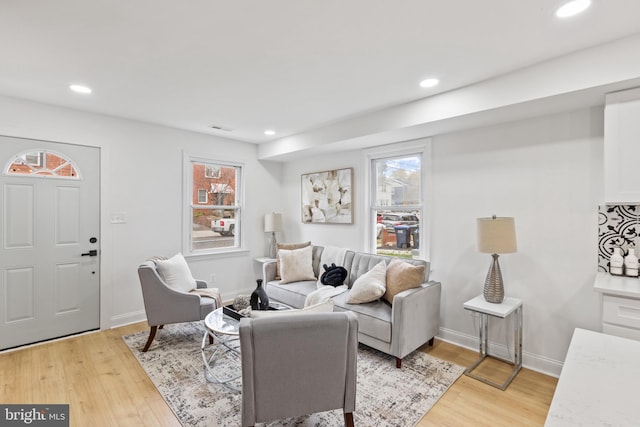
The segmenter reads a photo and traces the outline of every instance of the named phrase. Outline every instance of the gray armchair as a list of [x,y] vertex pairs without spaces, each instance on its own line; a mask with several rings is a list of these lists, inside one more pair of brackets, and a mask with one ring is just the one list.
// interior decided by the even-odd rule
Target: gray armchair
[[[156,264],[152,261],[147,261],[138,267],[138,273],[141,285],[147,320],[151,329],[148,339],[142,351],[146,352],[153,341],[158,328],[162,329],[165,324],[188,322],[201,320],[216,308],[217,302],[212,298],[206,297],[191,293],[177,291],[167,286],[157,271]],[[207,288],[207,282],[196,280],[197,288]]]
[[356,391],[358,332],[357,317],[352,313],[319,313],[299,314],[295,313],[263,318],[243,318],[240,322],[240,338],[242,369],[242,427],[252,426],[258,422],[265,422],[342,408],[344,412],[345,425],[353,427],[353,413],[355,409]]

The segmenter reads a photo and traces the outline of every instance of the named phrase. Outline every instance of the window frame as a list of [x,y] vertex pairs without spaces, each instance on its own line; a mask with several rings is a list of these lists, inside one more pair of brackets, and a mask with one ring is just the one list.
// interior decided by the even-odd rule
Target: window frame
[[365,203],[363,203],[363,218],[366,218],[364,244],[365,251],[376,253],[376,214],[380,209],[391,210],[395,206],[373,206],[376,192],[376,175],[373,169],[376,160],[411,155],[419,155],[421,162],[421,176],[420,181],[421,205],[404,205],[400,211],[407,211],[416,210],[420,212],[420,224],[419,233],[420,245],[418,251],[418,258],[426,260],[430,259],[431,218],[433,209],[431,207],[431,178],[432,174],[431,161],[431,138],[422,139],[392,144],[369,149],[363,151],[363,167],[365,178]]
[[[225,159],[209,157],[205,155],[194,155],[183,151],[183,191],[182,198],[183,202],[182,229],[182,252],[185,257],[213,256],[241,254],[247,253],[245,242],[245,178],[246,168],[244,163]],[[201,164],[213,164],[237,169],[235,196],[236,205],[227,206],[223,205],[207,205],[205,209],[218,210],[235,210],[236,228],[235,226],[234,246],[230,247],[200,249],[192,250],[193,209],[203,209],[203,204],[194,203],[193,172],[192,165],[196,163]]]
[[[54,150],[42,148],[34,148],[19,152],[9,158],[2,171],[2,176],[11,176],[31,178],[55,179],[79,181],[82,180],[82,174],[76,163],[66,155]],[[36,152],[40,155],[38,165],[30,162],[27,163],[44,169],[35,172],[27,173],[13,173],[9,169],[19,158],[27,162],[26,156]],[[46,165],[46,157],[48,153],[65,161],[65,163],[53,169],[44,168]],[[67,165],[73,169],[76,175],[58,175],[57,171],[63,168]]]

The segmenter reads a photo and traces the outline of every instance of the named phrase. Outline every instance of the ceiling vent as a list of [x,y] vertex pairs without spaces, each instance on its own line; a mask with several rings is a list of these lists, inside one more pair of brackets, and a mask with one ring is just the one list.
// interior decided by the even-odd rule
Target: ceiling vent
[[232,130],[228,128],[225,128],[221,126],[216,125],[212,125],[208,127],[212,128],[210,129],[216,130],[230,132],[232,132]]

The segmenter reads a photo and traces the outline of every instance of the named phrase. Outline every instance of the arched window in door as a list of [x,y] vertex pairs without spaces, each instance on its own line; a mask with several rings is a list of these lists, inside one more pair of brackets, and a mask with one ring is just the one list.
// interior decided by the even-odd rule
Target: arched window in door
[[80,176],[78,169],[72,160],[59,153],[43,149],[22,152],[13,156],[6,165],[3,171],[5,175],[15,175],[31,177],[57,178],[79,180]]

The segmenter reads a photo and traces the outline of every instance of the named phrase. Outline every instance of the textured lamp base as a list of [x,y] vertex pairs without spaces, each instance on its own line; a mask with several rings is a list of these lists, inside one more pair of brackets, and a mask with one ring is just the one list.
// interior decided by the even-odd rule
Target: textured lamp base
[[277,252],[277,243],[275,233],[273,231],[270,239],[269,242],[269,257],[272,258],[276,258]]
[[500,268],[498,260],[499,256],[498,254],[492,254],[493,259],[485,281],[483,294],[486,301],[492,303],[502,303],[504,299],[504,287]]

